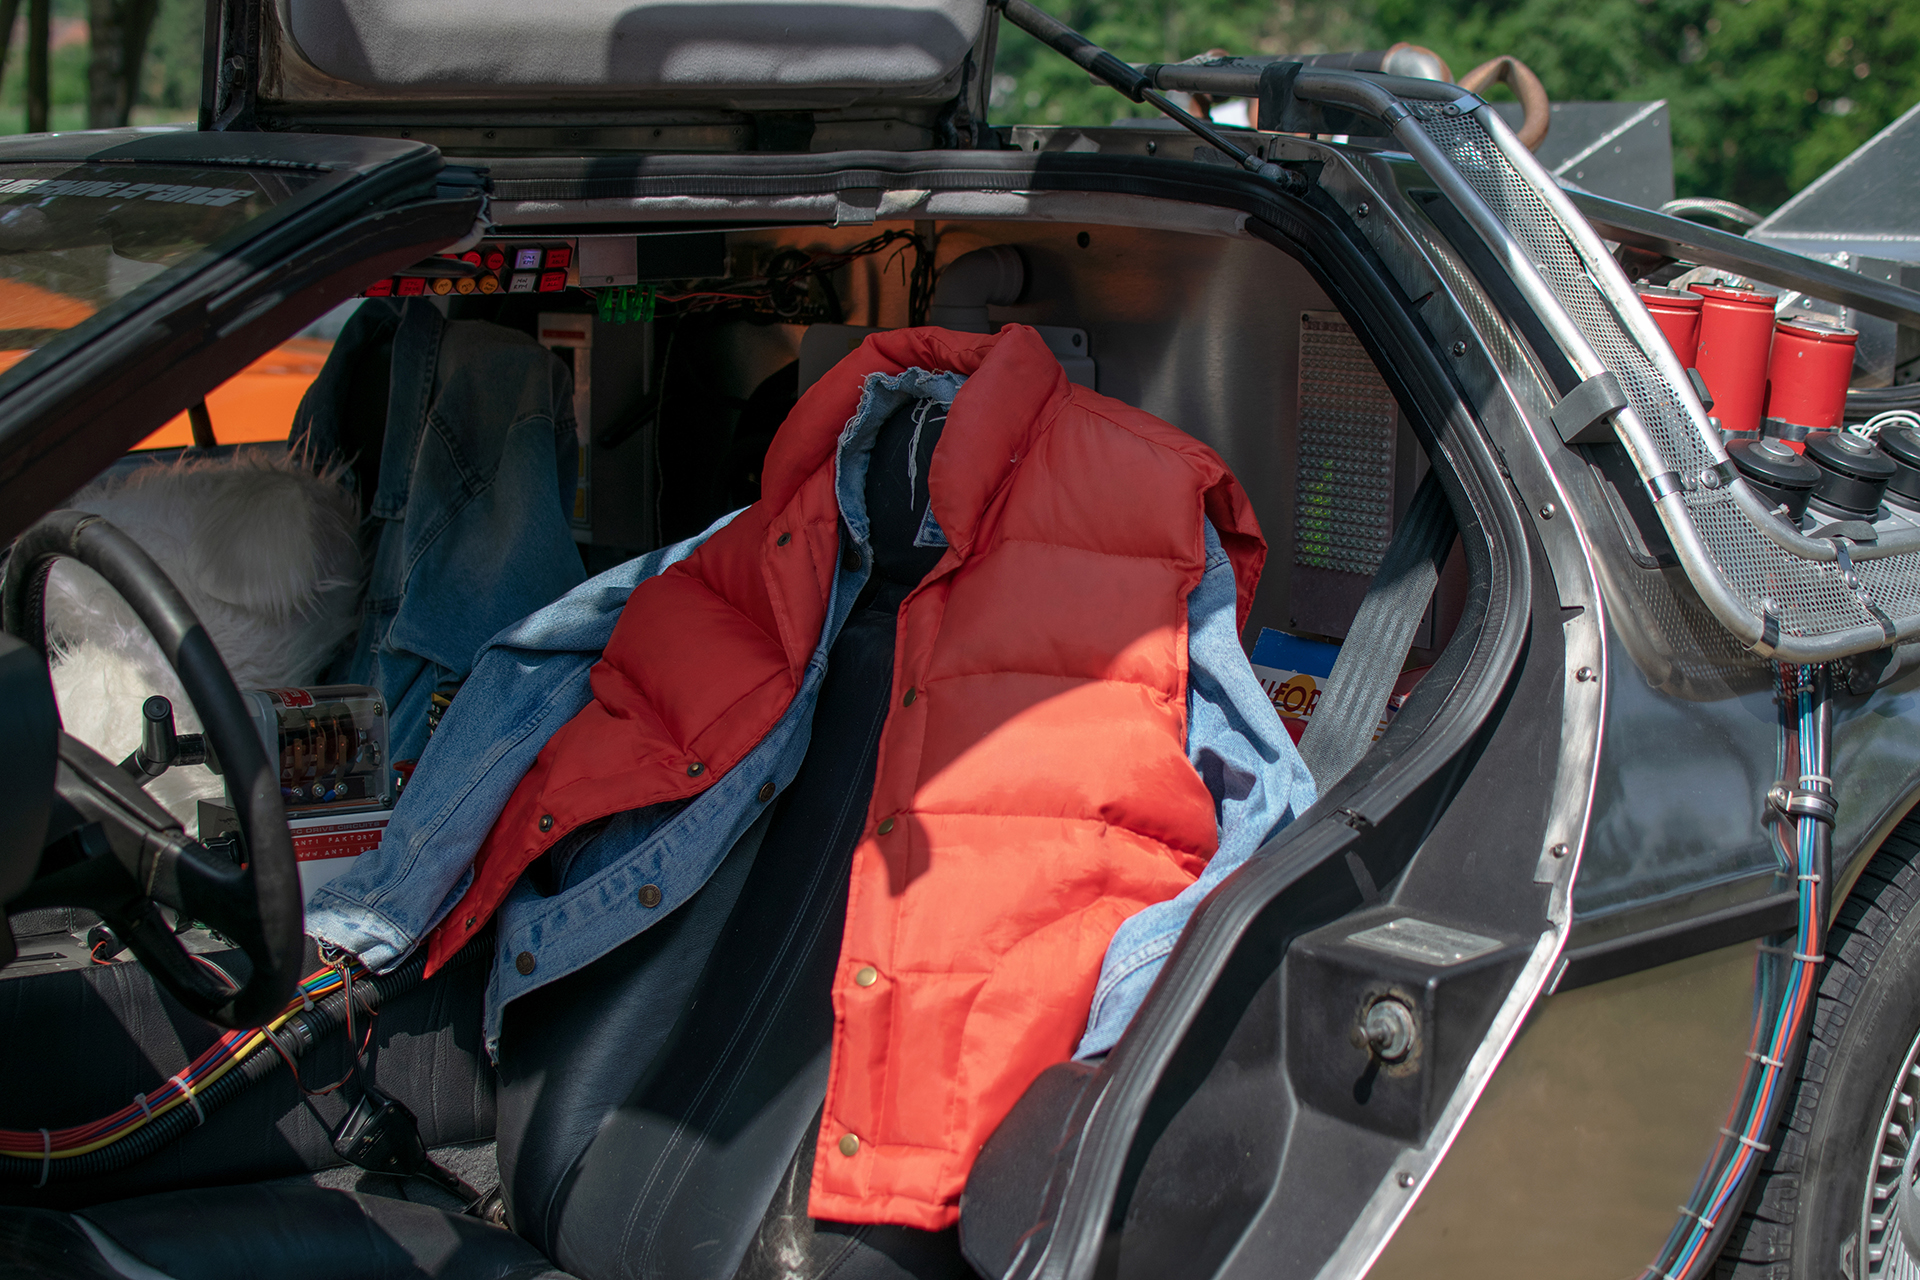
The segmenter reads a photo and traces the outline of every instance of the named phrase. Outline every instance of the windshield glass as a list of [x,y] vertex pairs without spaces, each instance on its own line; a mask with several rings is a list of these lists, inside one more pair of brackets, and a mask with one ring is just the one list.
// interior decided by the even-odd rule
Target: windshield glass
[[273,208],[291,200],[327,176],[324,171],[272,170],[263,172],[233,167],[92,162],[0,164],[0,373],[110,312],[135,290]]

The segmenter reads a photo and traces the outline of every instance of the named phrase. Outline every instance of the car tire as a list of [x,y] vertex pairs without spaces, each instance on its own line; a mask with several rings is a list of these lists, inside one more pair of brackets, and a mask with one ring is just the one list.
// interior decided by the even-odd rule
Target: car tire
[[1920,819],[1910,817],[1899,825],[1866,867],[1834,922],[1813,1014],[1812,1032],[1796,1083],[1764,1163],[1715,1270],[1723,1280],[1883,1280],[1920,1276],[1920,1260],[1907,1250],[1898,1227],[1885,1216],[1877,1230],[1864,1221],[1869,1174],[1879,1172],[1872,1214],[1886,1215],[1901,1169],[1881,1169],[1881,1155],[1904,1157],[1920,1104],[1920,900]]

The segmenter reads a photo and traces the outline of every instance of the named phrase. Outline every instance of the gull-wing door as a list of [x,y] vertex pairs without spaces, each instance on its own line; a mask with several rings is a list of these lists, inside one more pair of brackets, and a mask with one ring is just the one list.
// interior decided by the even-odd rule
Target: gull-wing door
[[203,78],[202,129],[402,134],[465,157],[530,150],[572,155],[635,151],[722,152],[945,148],[981,144],[996,25],[987,0],[756,0],[752,3],[686,3],[682,0],[585,0],[531,7],[514,0],[394,4],[381,0],[219,0],[209,9],[208,72]]
[[199,402],[211,388],[375,279],[416,263],[470,234],[483,207],[481,181],[468,171],[446,169],[435,147],[401,139],[133,130],[34,136],[0,145],[0,540],[11,538],[164,422]]

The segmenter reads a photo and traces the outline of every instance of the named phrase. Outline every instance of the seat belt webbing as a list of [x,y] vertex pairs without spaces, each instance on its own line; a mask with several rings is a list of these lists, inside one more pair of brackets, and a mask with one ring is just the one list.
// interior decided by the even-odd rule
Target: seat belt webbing
[[1368,748],[1430,600],[1457,532],[1451,508],[1433,470],[1429,470],[1397,527],[1337,657],[1298,748],[1321,794],[1356,764]]

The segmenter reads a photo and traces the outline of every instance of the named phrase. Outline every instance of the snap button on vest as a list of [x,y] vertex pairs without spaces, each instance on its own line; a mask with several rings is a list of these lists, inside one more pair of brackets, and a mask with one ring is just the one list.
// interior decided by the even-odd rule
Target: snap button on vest
[[767,782],[760,787],[757,793],[758,800],[762,803],[769,802],[776,793],[776,786],[771,782]]
[[647,884],[640,889],[637,896],[639,904],[645,908],[653,908],[658,906],[662,900],[662,892],[657,885]]
[[909,687],[906,691],[903,697],[903,706],[910,706],[914,703],[917,697],[917,688]]
[[894,828],[895,824],[894,819],[890,817],[881,821],[877,828],[878,834],[883,835],[890,833]]
[[534,972],[537,965],[537,958],[529,951],[521,951],[515,959],[515,967],[522,976],[530,975]]
[[787,546],[791,541],[791,533],[782,533],[776,540],[776,545],[782,547]]
[[857,545],[849,541],[844,546],[842,565],[847,571],[854,571],[860,569],[862,562],[862,557]]
[[854,980],[857,985],[863,988],[871,987],[878,979],[877,969],[872,966],[864,966],[855,973]]
[[686,772],[691,777],[698,777],[705,771],[705,765],[699,762],[695,762],[688,765]]
[[551,814],[543,814],[540,818],[538,823],[539,829],[543,832],[549,831],[553,826],[554,820]]
[[838,1149],[843,1156],[851,1157],[859,1151],[860,1141],[858,1137],[850,1133],[841,1137],[838,1144]]

